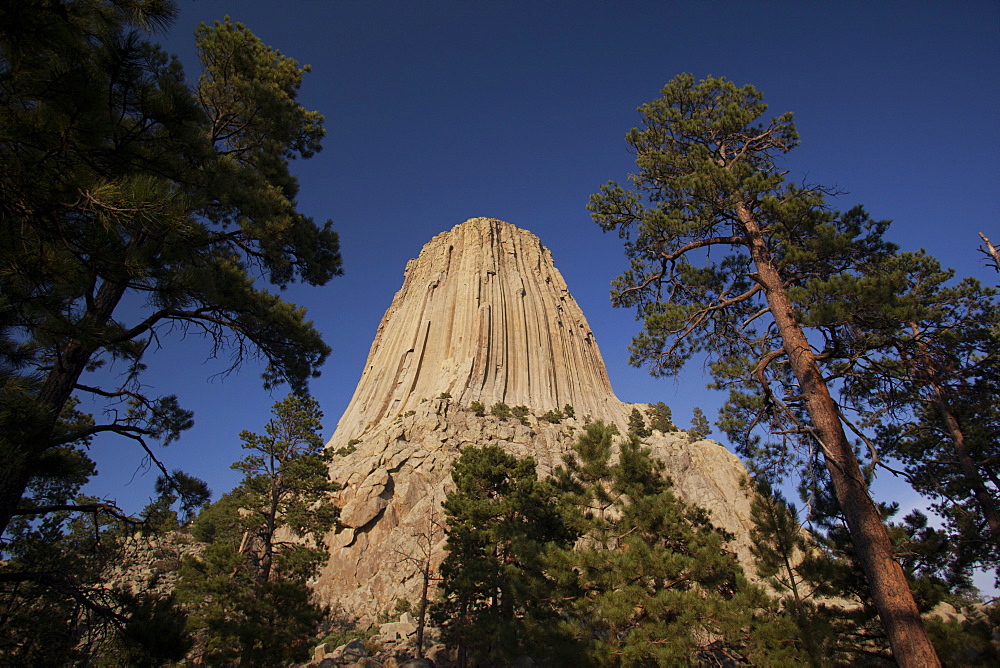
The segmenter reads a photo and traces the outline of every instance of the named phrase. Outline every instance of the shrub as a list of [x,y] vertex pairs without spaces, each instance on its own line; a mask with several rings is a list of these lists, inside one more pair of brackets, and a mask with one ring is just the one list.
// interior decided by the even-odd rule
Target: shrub
[[503,420],[506,420],[511,414],[511,409],[504,402],[496,402],[491,409],[490,414]]
[[483,417],[485,414],[485,406],[481,402],[477,401],[473,401],[470,405],[470,410],[472,410],[477,417]]
[[565,417],[563,413],[559,411],[553,410],[548,410],[542,417],[542,419],[548,422],[552,423],[557,424]]
[[360,439],[353,438],[349,440],[347,445],[336,450],[335,453],[338,456],[345,456],[351,454],[357,450],[357,445],[361,443]]
[[512,415],[518,419],[521,423],[527,425],[528,423],[527,417],[530,412],[528,408],[524,405],[520,405],[514,407],[511,411]]

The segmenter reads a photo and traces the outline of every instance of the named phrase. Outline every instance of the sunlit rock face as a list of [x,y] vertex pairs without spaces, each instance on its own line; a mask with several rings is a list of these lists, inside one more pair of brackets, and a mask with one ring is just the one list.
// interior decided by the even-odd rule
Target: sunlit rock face
[[382,320],[356,392],[337,429],[361,434],[383,419],[414,409],[423,400],[447,393],[461,406],[477,400],[489,406],[499,401],[543,410],[560,409],[568,402],[580,413],[618,420],[623,406],[614,396],[594,335],[547,250],[535,235],[499,220],[477,217],[433,238],[406,267],[404,283]]
[[[326,538],[332,555],[315,586],[324,601],[344,607],[347,612],[369,618],[392,608],[399,597],[416,604],[420,589],[420,562],[429,554],[433,567],[444,557],[444,517],[440,505],[451,486],[450,467],[462,448],[496,445],[517,456],[533,456],[541,476],[551,473],[577,440],[587,419],[615,423],[624,434],[632,407],[616,399],[593,334],[547,250],[534,234],[498,220],[477,217],[434,237],[406,267],[405,280],[381,322],[358,386],[327,447],[337,452],[330,472],[344,489],[336,495],[344,528]],[[685,432],[656,433],[645,441],[664,462],[681,498],[708,508],[716,524],[737,536],[731,547],[749,565],[749,500],[740,483],[747,473],[733,454],[711,441],[690,442]],[[489,407],[501,401],[512,407],[522,405],[531,410],[525,424],[514,418],[503,420],[488,414]],[[577,417],[553,423],[540,419],[548,410],[560,410],[569,404]],[[469,407],[475,400],[487,407],[487,415],[478,418]]]

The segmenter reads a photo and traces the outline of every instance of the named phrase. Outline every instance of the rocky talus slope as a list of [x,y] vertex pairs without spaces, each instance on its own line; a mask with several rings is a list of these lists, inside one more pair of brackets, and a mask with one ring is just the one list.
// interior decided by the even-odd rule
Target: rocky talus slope
[[[587,418],[617,424],[624,434],[632,407],[615,398],[594,336],[546,248],[534,234],[498,220],[477,217],[433,238],[406,268],[404,283],[380,324],[358,387],[327,447],[339,453],[331,467],[332,476],[344,486],[337,498],[344,529],[327,537],[332,556],[315,584],[321,597],[367,619],[391,608],[398,598],[416,602],[421,586],[420,565],[428,555],[435,567],[444,556],[444,519],[440,504],[451,487],[450,468],[462,448],[495,444],[518,456],[533,456],[542,477],[552,471],[576,442]],[[681,497],[708,509],[717,525],[737,535],[731,547],[748,566],[749,499],[740,484],[747,473],[735,456],[711,440],[691,442],[684,432],[656,433],[645,441],[663,461]],[[477,417],[469,407],[476,400],[488,408],[497,402],[530,408],[525,424],[515,418]],[[539,418],[548,411],[561,409],[569,403],[577,416],[554,424]]]

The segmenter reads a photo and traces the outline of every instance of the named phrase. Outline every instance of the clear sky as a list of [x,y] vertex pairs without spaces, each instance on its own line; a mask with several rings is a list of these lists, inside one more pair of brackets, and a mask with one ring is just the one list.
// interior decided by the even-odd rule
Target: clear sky
[[[845,193],[834,202],[842,210],[861,202],[875,217],[895,220],[888,235],[905,250],[927,249],[963,274],[998,283],[977,252],[980,230],[1000,243],[1000,4],[994,0],[938,2],[793,2],[489,1],[179,0],[180,20],[157,40],[182,59],[191,78],[198,74],[192,35],[197,24],[231,16],[281,52],[313,67],[300,92],[303,104],[326,115],[325,151],[294,166],[301,182],[300,209],[320,221],[332,219],[341,236],[345,275],[320,288],[291,287],[286,296],[305,306],[334,351],[312,390],[325,411],[326,437],[331,434],[355,387],[381,317],[402,282],[404,265],[433,236],[475,216],[497,217],[536,233],[549,249],[595,333],[619,399],[632,402],[666,401],[680,427],[688,427],[694,405],[713,417],[722,397],[703,388],[708,379],[697,365],[677,379],[658,380],[627,364],[626,347],[638,328],[632,313],[610,308],[608,284],[627,265],[617,235],[603,235],[585,210],[588,196],[607,180],[624,181],[633,164],[622,137],[640,121],[636,110],[678,72],[720,76],[761,89],[774,115],[793,110],[803,144],[788,156],[789,178],[837,187]],[[209,481],[217,496],[239,482],[229,465],[240,457],[239,430],[261,430],[282,390],[269,395],[259,387],[260,368],[249,364],[237,375],[214,377],[226,364],[205,358],[208,349],[195,338],[166,337],[150,358],[145,381],[152,391],[176,395],[195,412],[196,426],[160,454],[166,463]],[[143,473],[141,456],[130,442],[103,439],[92,448],[101,473],[87,489],[137,512],[149,499],[156,473]],[[904,489],[894,488],[884,495],[913,506]]]

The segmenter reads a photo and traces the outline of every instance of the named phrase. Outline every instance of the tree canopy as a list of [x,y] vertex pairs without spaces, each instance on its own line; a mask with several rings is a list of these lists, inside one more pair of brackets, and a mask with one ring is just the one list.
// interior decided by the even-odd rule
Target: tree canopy
[[449,493],[445,502],[448,553],[440,568],[439,600],[432,608],[432,619],[441,626],[443,638],[459,648],[459,664],[467,666],[469,661],[494,665],[510,665],[520,656],[530,653],[557,618],[557,611],[547,593],[552,586],[543,567],[543,553],[549,543],[568,544],[574,536],[563,520],[554,501],[554,489],[538,481],[532,458],[518,459],[496,446],[464,449],[451,470],[456,489]]
[[562,494],[570,525],[578,527],[583,537],[575,546],[554,549],[548,563],[557,585],[555,597],[563,606],[562,633],[573,640],[581,656],[573,665],[613,666],[662,665],[757,661],[764,657],[775,666],[801,658],[796,648],[787,646],[788,633],[762,590],[748,583],[734,554],[725,548],[730,536],[713,525],[706,510],[685,503],[674,494],[662,462],[654,458],[633,432],[614,444],[614,431],[599,421],[588,425],[553,481]]
[[896,277],[873,270],[897,249],[882,237],[889,222],[873,220],[860,206],[843,213],[829,209],[823,188],[788,184],[779,160],[800,141],[790,112],[763,121],[767,107],[759,90],[715,77],[699,81],[683,73],[664,86],[661,97],[640,107],[643,127],[630,130],[626,138],[639,167],[628,190],[612,181],[591,197],[589,208],[596,223],[623,236],[630,267],[613,282],[613,304],[636,309],[644,326],[631,345],[633,364],[647,364],[655,375],[675,375],[693,355],[706,353],[717,384],[756,392],[758,413],[742,424],[750,426],[775,416],[787,426],[780,432],[825,464],[898,661],[904,665],[938,665],[878,510],[873,501],[821,364],[851,354],[841,346],[843,331],[891,329],[907,319],[909,303],[897,300]]
[[[148,40],[148,32],[169,25],[175,14],[174,3],[163,0],[96,0],[84,2],[24,1],[0,7],[0,296],[0,465],[7,474],[0,485],[0,530],[5,528],[31,478],[43,474],[60,446],[105,431],[132,438],[149,453],[151,439],[169,443],[191,424],[191,415],[174,396],[153,397],[139,384],[145,357],[175,331],[207,338],[216,357],[229,356],[232,369],[253,356],[266,362],[265,386],[287,383],[300,391],[330,353],[302,309],[263,287],[266,282],[281,288],[296,280],[319,286],[341,272],[338,238],[330,222],[319,225],[296,209],[297,182],[288,161],[320,151],[323,117],[295,101],[307,68],[262,43],[244,26],[229,20],[199,27],[195,40],[203,69],[196,81],[188,80],[178,61]],[[59,419],[61,411],[78,394],[115,409],[109,422],[79,425]],[[113,365],[115,374],[96,373]]]
[[315,602],[306,583],[330,557],[321,538],[335,526],[338,513],[328,495],[338,488],[329,478],[328,464],[333,455],[324,449],[320,434],[322,414],[313,398],[290,395],[273,406],[274,415],[261,434],[245,431],[239,435],[248,454],[232,467],[245,473],[242,483],[199,516],[192,530],[205,545],[200,555],[186,559],[177,588],[178,599],[191,611],[187,626],[197,640],[196,653],[208,662],[230,663],[235,656],[249,665],[267,665],[305,659],[326,610]]

